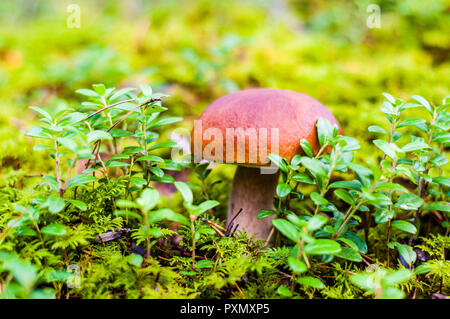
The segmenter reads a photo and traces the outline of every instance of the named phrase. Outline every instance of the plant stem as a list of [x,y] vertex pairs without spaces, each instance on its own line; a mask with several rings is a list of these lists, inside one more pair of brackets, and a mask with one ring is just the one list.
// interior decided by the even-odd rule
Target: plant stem
[[114,106],[129,102],[133,102],[134,100],[135,99],[131,99],[122,101],[106,106],[103,108],[98,110],[91,114],[83,120],[85,121],[90,118],[96,115],[97,114],[102,112]]
[[59,152],[57,143],[57,139],[54,135],[53,142],[54,140],[55,156],[56,175],[56,177],[58,185],[59,192],[59,196],[62,198],[64,194],[64,191],[61,178],[60,163],[58,152]]
[[67,173],[66,180],[63,189],[64,194],[65,192],[66,191],[69,179],[70,179],[71,173],[73,169],[76,164],[77,160],[77,156],[76,153],[72,160],[71,164]]
[[[332,160],[332,162],[327,176],[327,180],[326,180],[324,185],[320,193],[321,198],[322,197],[326,194],[329,182],[331,179],[332,174],[336,166],[336,162],[340,152],[339,148]],[[315,215],[319,212],[320,206],[321,205],[317,205],[314,214]]]
[[190,220],[191,222],[191,226],[192,244],[192,269],[195,269],[195,260],[196,256],[195,251],[196,247],[195,234],[195,227],[194,223],[195,219],[191,216]]
[[[425,196],[424,191],[427,185],[427,182],[420,176],[419,175],[418,187],[418,191],[417,195],[422,198]],[[437,113],[435,109],[433,112],[433,117],[430,124],[430,130],[428,134],[428,145],[431,145],[433,133],[432,126],[434,124],[437,117]],[[422,212],[422,208],[418,208],[415,214],[413,222],[413,225],[416,226],[418,218]],[[412,243],[414,238],[414,234],[411,234],[409,238],[408,243],[410,246]],[[430,168],[428,164],[423,174],[428,174]]]
[[146,229],[146,245],[147,243],[146,252],[146,258],[149,258],[150,254],[150,238],[148,232],[150,228],[148,220],[148,215],[146,210],[143,210],[144,222]]
[[336,239],[342,231],[355,212],[356,212],[363,203],[364,202],[363,197],[356,206],[350,208],[348,212],[346,214],[344,218],[344,220],[342,224],[338,230],[333,237],[333,239]]

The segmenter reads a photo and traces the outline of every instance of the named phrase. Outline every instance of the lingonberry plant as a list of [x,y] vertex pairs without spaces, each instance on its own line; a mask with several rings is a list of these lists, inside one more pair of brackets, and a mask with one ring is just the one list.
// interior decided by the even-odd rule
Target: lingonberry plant
[[[270,238],[255,240],[243,232],[235,232],[235,224],[224,225],[225,198],[230,182],[222,172],[206,163],[195,164],[171,159],[170,151],[177,144],[160,138],[166,127],[182,119],[164,115],[166,94],[153,93],[150,86],[142,85],[139,90],[128,88],[118,90],[99,84],[78,91],[86,100],[77,107],[64,109],[54,114],[38,107],[30,107],[40,118],[41,125],[28,130],[27,135],[36,141],[35,150],[44,153],[53,168],[44,173],[31,174],[26,178],[38,179],[30,190],[19,190],[14,184],[1,190],[9,203],[0,207],[0,296],[8,298],[176,298],[313,298],[402,298],[448,293],[450,270],[447,253],[449,249],[449,187],[447,150],[450,143],[448,97],[437,107],[418,95],[406,102],[386,94],[381,110],[386,116],[386,125],[368,127],[373,157],[365,158],[358,139],[343,135],[325,119],[319,119],[316,126],[321,149],[317,153],[306,140],[297,141],[304,152],[288,161],[275,154],[268,156],[280,169],[281,175],[274,200],[274,208],[261,211],[256,218],[274,217]],[[162,184],[174,186],[161,192]],[[70,285],[76,278],[79,285]]]
[[[397,249],[400,266],[412,269],[417,257],[413,241],[418,232],[420,216],[432,210],[441,217],[443,227],[448,235],[448,215],[450,208],[444,188],[449,187],[449,178],[442,175],[442,167],[449,162],[443,150],[450,143],[448,102],[445,98],[442,105],[434,106],[418,95],[411,98],[416,102],[406,103],[385,93],[386,100],[381,110],[385,115],[389,124],[388,130],[378,126],[370,126],[368,131],[383,135],[384,139],[376,139],[372,141],[382,153],[380,161],[371,163],[358,163],[353,153],[361,147],[355,138],[339,136],[337,126],[332,127],[326,119],[320,119],[317,123],[317,131],[321,149],[314,155],[311,145],[305,140],[298,141],[306,156],[296,156],[289,162],[275,154],[270,155],[271,160],[280,168],[282,179],[276,190],[277,197],[274,201],[275,210],[262,210],[257,218],[264,218],[276,214],[279,218],[273,221],[273,226],[296,244],[289,259],[289,265],[294,274],[302,273],[311,267],[310,254],[321,255],[321,263],[330,262],[335,257],[357,262],[374,260],[366,255],[368,251],[368,240],[371,233],[370,221],[374,220],[376,224],[383,225],[385,230],[386,257],[376,256],[378,260],[384,260],[389,267],[391,254],[390,249]],[[404,118],[405,111],[412,108],[424,108],[429,118]],[[402,297],[402,293],[391,286],[374,295],[378,297]],[[385,278],[385,270],[376,273],[380,282],[391,282]],[[293,200],[312,203],[297,207],[292,206]],[[357,232],[362,229],[365,233],[365,241]],[[358,279],[355,283],[364,288],[368,288]],[[403,138],[402,128],[411,135]],[[337,180],[342,176],[349,176],[345,179]],[[331,147],[329,154],[323,152]],[[391,233],[396,230],[394,239]],[[387,277],[396,277],[396,273]],[[305,196],[305,189],[310,195]],[[324,287],[317,283],[317,288]],[[409,277],[404,275],[402,281]]]

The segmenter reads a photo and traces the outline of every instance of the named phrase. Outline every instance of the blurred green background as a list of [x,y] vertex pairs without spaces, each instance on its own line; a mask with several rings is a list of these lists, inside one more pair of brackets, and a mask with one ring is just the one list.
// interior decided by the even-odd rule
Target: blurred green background
[[[26,108],[30,105],[36,105],[52,111],[66,105],[78,108],[83,98],[74,91],[97,82],[116,87],[128,86],[137,87],[141,83],[149,83],[154,89],[172,95],[164,102],[170,113],[186,119],[180,125],[190,127],[194,118],[213,100],[229,92],[252,87],[268,87],[295,90],[312,96],[330,108],[342,125],[344,134],[356,137],[364,147],[373,137],[366,126],[383,122],[379,110],[383,91],[407,100],[412,94],[419,94],[437,105],[449,93],[450,75],[450,0],[355,1],[335,0],[260,0],[216,1],[201,0],[181,1],[168,0],[160,1],[128,0],[119,1],[65,0],[1,0],[0,5],[0,157],[2,168],[19,169],[25,162],[33,170],[34,163],[30,156],[32,146],[22,136],[24,131],[32,125],[34,114]],[[369,28],[366,23],[373,13],[368,9],[372,3],[380,7],[380,28]],[[79,27],[71,27],[78,9],[80,13]]]

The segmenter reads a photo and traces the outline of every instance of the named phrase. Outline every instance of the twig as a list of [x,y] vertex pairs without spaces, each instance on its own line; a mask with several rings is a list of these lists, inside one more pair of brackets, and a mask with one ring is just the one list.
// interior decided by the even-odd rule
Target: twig
[[272,227],[270,232],[268,236],[266,241],[265,242],[263,246],[264,247],[268,246],[269,243],[273,235],[274,231],[274,227]]
[[237,288],[241,294],[242,295],[244,295],[242,291],[238,285],[237,282],[235,284]]
[[43,174],[28,174],[23,176],[26,178],[38,177],[42,177],[45,175]]
[[55,136],[53,140],[54,140],[55,154],[55,159],[56,173],[56,177],[58,185],[59,193],[60,197],[62,198],[64,194],[64,190],[62,185],[61,176],[60,165],[58,153],[58,149],[57,140]]
[[234,231],[230,233],[230,232],[234,225],[233,223],[234,221],[240,214],[243,210],[242,208],[241,208],[230,221],[227,225],[226,230],[226,234],[228,235],[234,232],[237,228],[237,226],[236,226]]
[[150,100],[144,103],[139,105],[130,111],[126,114],[117,122],[109,129],[106,131],[109,132],[116,127],[122,122],[131,114],[133,113],[140,108],[144,106],[146,106],[154,102],[162,100],[160,99],[150,99]]
[[96,254],[93,253],[87,250],[83,250],[83,252],[91,256],[102,259],[103,260],[105,260],[105,258]]
[[116,103],[109,105],[103,108],[96,111],[85,118],[84,121],[106,110],[114,106],[125,103],[129,102],[133,102],[134,100],[135,99],[130,99],[128,100],[120,101]]
[[0,242],[6,234],[20,219],[21,218],[22,218],[27,211],[27,209],[25,212],[21,213],[15,221],[10,225],[4,229],[0,235]]
[[211,224],[215,227],[223,231],[227,231],[225,230],[227,229],[215,223],[204,218],[200,219],[204,222],[208,223],[210,226]]

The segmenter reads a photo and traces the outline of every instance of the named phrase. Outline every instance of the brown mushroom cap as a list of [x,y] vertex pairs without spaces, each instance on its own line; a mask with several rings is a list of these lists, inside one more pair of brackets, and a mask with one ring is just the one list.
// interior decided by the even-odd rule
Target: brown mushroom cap
[[[311,145],[315,153],[321,148],[317,137],[316,122],[321,117],[329,120],[332,125],[336,124],[340,130],[339,124],[329,110],[318,101],[304,94],[288,90],[274,89],[260,89],[244,90],[229,94],[216,100],[208,106],[200,116],[202,135],[209,128],[218,128],[223,134],[223,162],[226,162],[226,128],[242,129],[255,128],[258,133],[260,128],[267,128],[268,152],[270,154],[271,128],[279,128],[279,155],[290,161],[294,155],[303,153],[299,143],[301,139],[306,139]],[[249,139],[246,135],[245,146],[245,162],[240,164],[256,166],[269,165],[265,158],[257,158],[257,163],[248,163],[249,145]],[[202,138],[202,159],[212,160],[203,156],[203,150],[214,138],[208,139]],[[192,133],[192,150],[196,142]],[[233,145],[237,145],[237,136]],[[235,154],[234,163],[238,163]]]

